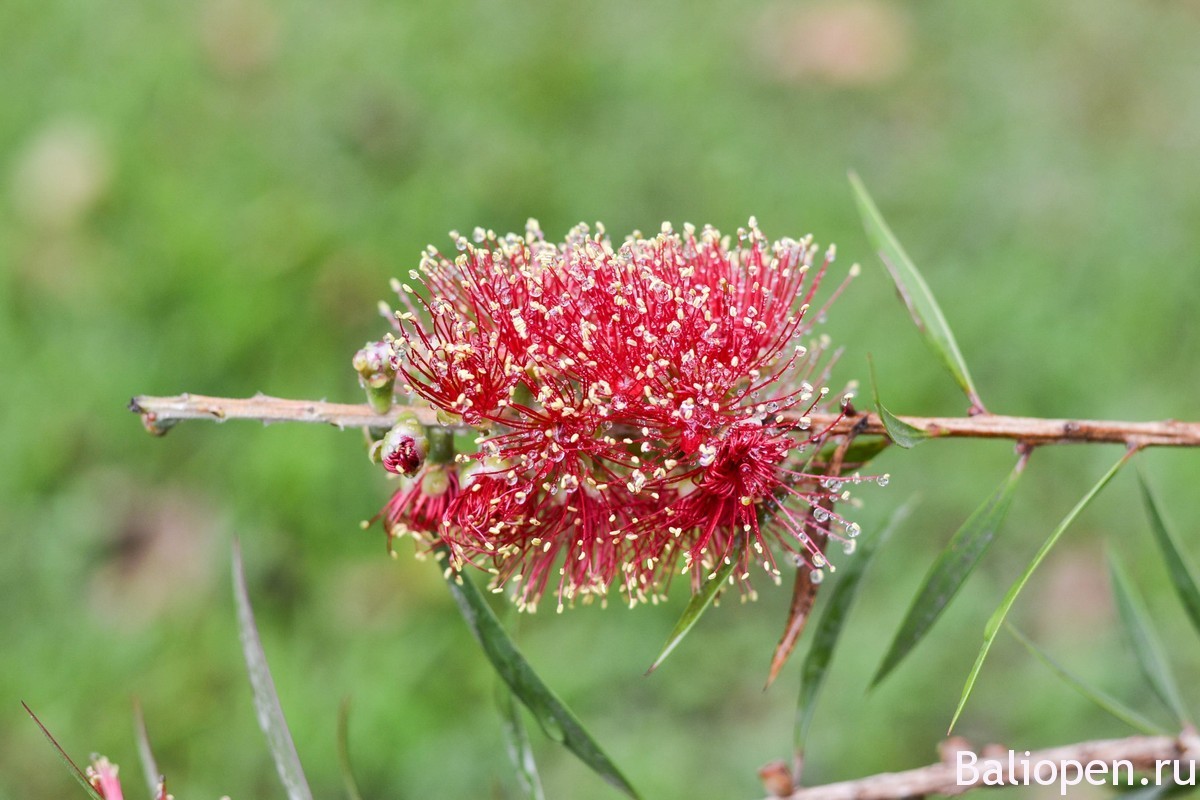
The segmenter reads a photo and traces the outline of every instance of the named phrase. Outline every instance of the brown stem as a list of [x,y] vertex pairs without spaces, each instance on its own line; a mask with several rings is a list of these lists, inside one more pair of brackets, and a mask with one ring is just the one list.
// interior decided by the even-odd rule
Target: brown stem
[[[1123,784],[1131,780],[1130,771],[1144,774],[1151,786],[1157,782],[1159,762],[1163,762],[1162,776],[1165,783],[1172,779],[1175,761],[1182,762],[1181,777],[1186,780],[1192,763],[1200,756],[1200,742],[1190,729],[1177,738],[1165,736],[1137,736],[1121,739],[1091,741],[1032,752],[1016,751],[1012,771],[1009,765],[1009,751],[994,745],[985,748],[973,765],[974,773],[964,769],[964,783],[959,783],[958,753],[972,750],[963,740],[950,740],[942,748],[942,762],[903,772],[880,774],[855,780],[793,790],[790,794],[772,795],[772,800],[785,796],[789,800],[900,800],[904,798],[923,798],[934,794],[955,795],[975,789],[1018,784],[1037,786],[1034,776],[1037,765],[1045,760],[1058,766],[1060,780],[1065,768],[1074,780],[1077,763],[1085,767],[1096,762],[1107,765],[1108,769],[1094,768],[1093,778],[1111,786],[1115,776]],[[999,776],[1004,781],[983,782],[984,775]],[[1023,764],[1029,764],[1030,773],[1027,779]],[[1081,783],[1088,783],[1084,774],[1080,774]],[[1137,785],[1143,785],[1140,779],[1133,779]],[[1048,767],[1042,773],[1045,778],[1049,773]],[[1056,779],[1054,789],[1060,785]]]
[[[1073,443],[1118,443],[1133,447],[1167,446],[1188,447],[1200,446],[1200,422],[1135,422],[1032,418],[985,414],[963,417],[900,417],[904,422],[926,431],[933,437],[1007,439],[1034,445]],[[285,421],[329,424],[341,428],[388,428],[401,412],[415,413],[424,423],[433,424],[437,418],[432,410],[397,405],[389,414],[379,414],[366,404],[347,404],[275,398],[260,394],[246,399],[222,398],[183,394],[171,397],[137,396],[130,402],[130,410],[141,415],[147,430],[160,436],[180,421],[191,419],[227,420],[232,419],[258,420],[266,424]],[[831,425],[830,433],[886,436],[886,430],[876,414],[857,414],[839,419],[833,414],[812,414],[811,429],[820,431]]]

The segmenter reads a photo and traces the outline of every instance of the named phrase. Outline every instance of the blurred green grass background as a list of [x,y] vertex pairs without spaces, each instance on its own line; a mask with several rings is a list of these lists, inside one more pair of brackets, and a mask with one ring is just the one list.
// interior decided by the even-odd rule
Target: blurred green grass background
[[[186,424],[158,441],[122,407],[136,393],[270,394],[352,401],[360,396],[348,357],[383,328],[374,306],[429,241],[443,246],[449,229],[519,230],[534,215],[550,236],[599,218],[615,236],[672,219],[734,228],[754,213],[770,236],[814,234],[866,269],[831,315],[829,332],[848,349],[837,379],[863,378],[872,352],[888,404],[899,413],[962,414],[966,404],[922,343],[867,246],[844,175],[856,168],[939,297],[990,409],[1009,414],[1137,419],[1200,418],[1200,63],[1200,4],[1194,0],[740,2],[560,3],[199,0],[185,4],[10,0],[0,5],[0,364],[0,615],[0,798],[63,797],[76,789],[17,702],[27,700],[76,758],[100,750],[123,765],[130,797],[139,795],[130,698],[140,697],[161,766],[178,798],[280,798],[240,660],[227,572],[230,537],[243,539],[252,593],[284,706],[317,797],[340,796],[334,737],[337,703],[352,696],[351,751],[367,798],[513,797],[487,669],[430,564],[386,560],[379,531],[359,531],[389,491],[355,434],[295,426]],[[915,491],[925,499],[878,559],[837,656],[811,739],[807,780],[824,782],[931,760],[992,607],[1043,537],[1120,452],[1111,446],[1037,452],[1003,535],[943,622],[894,677],[870,695],[864,689],[926,567],[953,530],[1002,478],[1013,459],[1008,443],[941,442],[880,458],[891,486],[860,491],[865,536]],[[766,694],[760,688],[791,592],[762,586],[758,604],[724,603],[651,679],[641,675],[685,602],[677,591],[668,607],[585,609],[521,619],[521,646],[648,797],[760,797],[756,767],[789,753],[798,664]],[[1151,703],[1115,625],[1101,554],[1109,546],[1130,557],[1188,684],[1200,668],[1200,650],[1168,591],[1130,475],[1122,475],[1068,534],[1019,603],[1016,621],[1071,666],[1132,704]],[[1127,732],[1071,693],[1011,640],[1000,639],[960,728],[964,735],[1021,749]],[[1200,452],[1140,457],[1191,552],[1198,555]],[[601,798],[613,793],[543,738],[537,748],[549,797]]]

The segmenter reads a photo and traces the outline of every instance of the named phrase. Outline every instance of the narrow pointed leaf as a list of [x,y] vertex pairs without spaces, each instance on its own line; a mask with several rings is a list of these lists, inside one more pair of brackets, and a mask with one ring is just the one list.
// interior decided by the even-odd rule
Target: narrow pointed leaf
[[1099,708],[1132,727],[1148,735],[1167,734],[1164,729],[1097,688],[1091,686],[1054,659],[1034,642],[1010,624],[1006,623],[1005,628],[1037,658],[1066,683]]
[[512,693],[506,685],[498,684],[496,695],[497,703],[500,711],[507,752],[515,772],[522,796],[528,800],[544,800],[544,793],[526,728],[521,717],[521,712]]
[[[698,592],[693,595],[683,613],[670,634],[662,650],[651,666],[647,669],[646,674],[650,674],[659,667],[695,625],[703,614],[712,604],[716,596],[729,579],[737,565],[737,559],[730,559],[729,563],[722,564],[719,569],[706,580]],[[699,568],[698,564],[692,568]]]
[[[820,586],[812,577],[812,571],[804,566],[799,566],[796,570],[793,594],[784,631],[774,649],[764,690],[770,687],[793,652],[806,626]],[[818,547],[823,550],[826,543],[823,536],[817,539]]]
[[163,780],[151,747],[140,703],[135,698],[134,705],[134,712],[135,734],[139,757],[151,799],[156,800],[160,797],[159,786]]
[[348,800],[363,800],[354,776],[349,753],[349,723],[350,701],[349,697],[344,697],[339,707],[337,727],[337,756],[344,790]]
[[901,447],[907,449],[914,447],[930,437],[929,433],[900,419],[890,412],[882,403],[880,399],[874,364],[872,359],[868,358],[874,407],[891,440]]
[[985,627],[983,643],[963,687],[960,699],[947,732],[952,731],[962,713],[983,665],[1000,629],[1017,598],[1036,570],[1069,526],[1111,480],[1132,455],[1133,451],[1127,451],[1070,511],[1048,537],[1021,575],[1012,585],[999,606],[993,613]]
[[959,528],[931,566],[872,681],[872,686],[878,685],[907,656],[932,628],[973,570],[1000,528],[1007,514],[1025,464],[1024,456],[996,490]]
[[1181,546],[1178,539],[1168,527],[1145,477],[1139,471],[1139,483],[1153,533],[1158,543],[1168,570],[1172,584],[1194,628],[1200,633],[1200,574],[1188,554]]
[[1178,685],[1168,663],[1164,648],[1153,626],[1149,611],[1116,556],[1109,552],[1109,569],[1114,597],[1123,626],[1141,670],[1155,693],[1175,716],[1180,725],[1187,722],[1187,714]]
[[803,663],[800,693],[798,700],[795,734],[796,751],[802,753],[815,708],[816,699],[822,685],[842,630],[860,586],[862,578],[875,554],[881,546],[909,515],[916,502],[914,497],[894,511],[878,535],[872,537],[844,567],[818,623],[812,643]]
[[962,389],[974,408],[983,411],[983,406],[956,341],[941,309],[923,277],[904,250],[884,219],[858,176],[851,171],[849,177],[867,234],[889,273],[919,330]]
[[68,755],[58,742],[26,703],[22,702],[21,705],[41,731],[77,782],[82,786],[93,800],[104,800],[87,779],[85,775]]
[[528,708],[548,736],[562,744],[602,778],[631,797],[637,798],[638,794],[579,721],[537,674],[520,652],[493,612],[483,594],[467,575],[451,573],[447,579],[448,586],[468,626],[495,670],[517,698]]
[[259,725],[265,736],[279,776],[289,800],[312,800],[312,794],[306,779],[283,713],[258,632],[246,587],[240,545],[234,540],[232,566],[234,592],[241,643],[253,692],[253,696]]
[[[842,473],[852,472],[865,466],[888,447],[892,443],[888,437],[878,436],[856,437],[845,450],[842,460]],[[827,465],[842,442],[829,442],[821,449],[811,461]]]

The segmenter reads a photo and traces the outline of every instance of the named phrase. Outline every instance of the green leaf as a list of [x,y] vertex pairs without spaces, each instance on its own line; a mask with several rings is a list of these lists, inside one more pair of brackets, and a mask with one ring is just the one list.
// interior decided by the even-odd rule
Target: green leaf
[[914,497],[894,511],[878,535],[869,540],[843,568],[817,626],[812,643],[802,665],[801,684],[796,716],[795,745],[798,752],[803,750],[815,708],[817,696],[822,685],[842,629],[848,616],[862,579],[874,555],[891,534],[909,515],[916,502]]
[[[842,475],[865,466],[888,447],[892,443],[887,437],[877,436],[856,437],[846,449],[843,455],[842,466]],[[814,458],[810,459],[810,464],[816,462],[828,464],[837,449],[843,443],[835,441],[825,444]]]
[[1036,570],[1062,535],[1084,509],[1111,480],[1132,455],[1133,451],[1129,449],[1070,511],[1052,532],[1035,555],[1022,574],[1010,588],[999,606],[994,612],[985,627],[983,643],[962,690],[961,696],[947,732],[952,731],[964,708],[988,654],[1002,625],[1020,593]]
[[868,356],[869,370],[871,379],[873,400],[876,412],[884,426],[890,439],[902,448],[910,449],[930,437],[929,432],[905,422],[891,413],[882,403],[880,399],[874,364],[872,359]]
[[849,177],[867,234],[893,280],[914,321],[929,345],[939,357],[968,397],[973,407],[982,412],[984,408],[953,334],[938,304],[923,277],[906,253],[886,223],[858,176],[851,171]]
[[1187,722],[1187,713],[1177,684],[1169,666],[1162,643],[1154,629],[1150,614],[1115,554],[1109,552],[1109,569],[1114,597],[1123,626],[1141,670],[1155,693],[1166,705],[1182,725]]
[[563,745],[606,781],[631,797],[637,798],[638,794],[573,714],[541,679],[522,655],[499,621],[476,585],[465,574],[449,572],[447,580],[450,590],[469,628],[497,673],[517,698],[528,708],[548,736]]
[[143,775],[148,787],[150,797],[155,800],[160,797],[159,786],[162,780],[162,774],[159,769],[150,743],[141,706],[135,697],[134,704],[134,715],[135,735],[139,757],[143,770]]
[[956,532],[928,571],[872,681],[872,687],[880,683],[928,633],[975,567],[1000,528],[1008,512],[1027,459],[1022,455],[1011,472],[990,497],[976,509]]
[[1100,690],[1089,685],[1054,659],[1031,640],[1009,623],[1005,623],[1005,628],[1037,658],[1080,694],[1101,709],[1130,726],[1149,735],[1165,734],[1166,731],[1141,715]]
[[1152,530],[1161,550],[1173,585],[1195,629],[1200,632],[1200,574],[1172,531],[1168,528],[1152,492],[1143,474],[1139,470],[1139,483]]
[[[698,592],[693,595],[683,613],[670,634],[660,654],[645,674],[649,674],[658,668],[698,621],[700,617],[711,605],[717,594],[736,568],[738,559],[732,557],[707,579]],[[738,552],[739,547],[733,547],[734,552]],[[699,568],[698,564],[693,568]]]
[[514,769],[523,796],[529,800],[544,800],[544,794],[530,742],[521,715],[520,709],[508,687],[498,683],[496,694],[497,703],[501,714],[503,730],[507,751]]
[[349,725],[350,697],[344,697],[340,703],[337,724],[337,750],[338,762],[344,789],[348,800],[363,800],[354,776],[349,753]]
[[99,793],[91,784],[83,773],[26,703],[22,702],[22,706],[50,743],[77,782],[82,786],[93,800],[103,800]]
[[233,547],[232,569],[234,593],[240,637],[250,680],[259,725],[265,736],[279,776],[289,800],[312,800],[312,796],[282,710],[261,642],[248,595],[239,543],[235,539]]

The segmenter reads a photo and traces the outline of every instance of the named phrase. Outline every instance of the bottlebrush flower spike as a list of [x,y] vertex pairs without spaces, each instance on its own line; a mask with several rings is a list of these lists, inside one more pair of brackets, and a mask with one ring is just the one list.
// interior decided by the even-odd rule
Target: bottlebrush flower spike
[[452,504],[459,494],[459,479],[454,469],[440,464],[428,464],[421,473],[408,481],[407,485],[396,491],[382,510],[371,521],[362,524],[366,526],[382,518],[387,538],[388,552],[394,556],[393,541],[409,534],[418,542],[431,543],[441,529],[443,521]]
[[[493,589],[515,584],[517,605],[532,611],[553,581],[559,605],[604,596],[615,582],[631,604],[659,600],[681,560],[695,588],[722,562],[738,561],[738,579],[747,586],[751,562],[759,562],[778,580],[773,549],[814,570],[818,581],[826,561],[819,544],[856,536],[858,528],[828,509],[845,496],[844,479],[830,480],[804,470],[830,433],[812,429],[808,416],[834,404],[824,383],[833,361],[827,337],[812,337],[813,325],[845,287],[844,281],[819,310],[810,307],[836,252],[831,246],[814,270],[818,250],[809,237],[768,242],[753,219],[733,240],[710,227],[675,232],[668,224],[653,238],[635,234],[616,247],[600,227],[576,226],[562,244],[547,243],[533,220],[522,237],[476,230],[472,241],[452,233],[458,254],[451,260],[430,246],[407,284],[396,283],[401,309],[393,314],[394,368],[405,392],[416,395],[462,426],[477,428],[478,452],[458,455],[459,483],[443,507],[425,515],[441,512],[436,539],[450,550],[453,569],[472,563],[491,572]],[[393,498],[383,515],[397,519],[416,501],[411,488]]]

